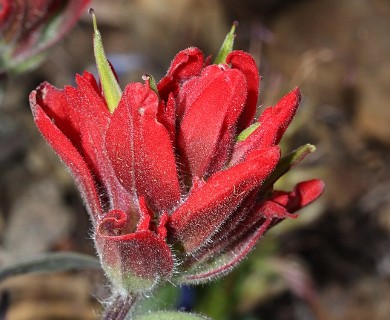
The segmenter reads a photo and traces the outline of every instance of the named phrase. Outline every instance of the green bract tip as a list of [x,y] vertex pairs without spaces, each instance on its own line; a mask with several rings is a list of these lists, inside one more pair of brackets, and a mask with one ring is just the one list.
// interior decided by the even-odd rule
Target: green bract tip
[[157,83],[156,82],[153,76],[148,74],[144,74],[142,77],[143,80],[148,83],[149,87],[158,95]]
[[111,113],[113,112],[118,105],[122,95],[121,89],[114,73],[106,57],[102,41],[101,35],[97,27],[97,23],[95,14],[92,8],[88,10],[92,17],[93,22],[94,34],[93,40],[95,58],[100,80],[108,108]]
[[232,26],[230,31],[226,36],[224,41],[214,61],[214,64],[225,63],[226,63],[226,58],[229,54],[229,53],[233,51],[233,47],[235,35],[235,29],[239,22],[235,21]]
[[266,180],[263,184],[263,188],[270,187],[272,185],[283,175],[292,167],[296,165],[306,157],[307,155],[316,151],[316,147],[311,144],[306,144],[286,155],[281,158],[278,164],[274,170],[271,174]]
[[260,123],[258,122],[255,123],[245,129],[238,135],[237,140],[238,142],[246,140],[252,132],[253,133],[260,125]]

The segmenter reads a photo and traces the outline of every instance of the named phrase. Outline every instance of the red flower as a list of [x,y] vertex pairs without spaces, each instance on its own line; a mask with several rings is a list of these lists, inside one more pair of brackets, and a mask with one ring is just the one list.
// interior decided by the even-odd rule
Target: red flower
[[91,0],[36,0],[32,1],[18,0],[0,0],[0,75],[7,71],[16,72],[20,72],[35,66],[41,58],[40,54],[62,38],[76,23],[90,1]]
[[76,77],[77,87],[65,87],[62,91],[46,83],[41,84],[29,97],[36,124],[46,139],[71,170],[83,195],[94,225],[96,246],[104,268],[114,284],[124,290],[133,291],[147,290],[160,280],[171,279],[180,283],[200,282],[225,274],[245,256],[268,229],[287,217],[295,217],[294,212],[317,198],[323,190],[323,183],[317,179],[298,184],[291,193],[273,191],[273,183],[292,166],[312,150],[312,146],[306,146],[281,159],[278,144],[297,109],[300,99],[299,89],[292,90],[274,106],[266,109],[255,124],[248,128],[252,124],[257,105],[259,78],[256,64],[250,55],[241,51],[233,51],[226,57],[226,63],[207,65],[199,48],[189,48],[176,55],[167,74],[153,91],[149,82],[128,84],[113,112],[109,112],[104,94],[91,74],[87,73]]

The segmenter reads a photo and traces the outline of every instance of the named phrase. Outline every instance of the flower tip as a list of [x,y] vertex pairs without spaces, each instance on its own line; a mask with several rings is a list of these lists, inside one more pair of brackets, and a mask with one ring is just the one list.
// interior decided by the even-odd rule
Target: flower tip
[[[293,116],[294,116],[297,109],[301,101],[302,97],[301,91],[299,87],[295,87],[295,88],[286,94],[278,103],[278,104],[282,101],[288,105],[290,106],[290,111],[294,113],[290,115]],[[282,103],[280,106],[281,106],[284,104]]]
[[301,91],[299,87],[295,87],[292,92],[296,95],[299,100],[300,100],[302,95]]
[[317,179],[316,178],[318,187],[319,191],[320,189],[320,194],[322,194],[324,192],[325,188],[325,182],[323,180]]
[[306,206],[311,203],[317,199],[323,194],[325,187],[325,182],[320,179],[311,179],[313,180],[305,181],[300,183],[296,186],[296,190],[298,190],[301,198],[301,207],[302,207]]

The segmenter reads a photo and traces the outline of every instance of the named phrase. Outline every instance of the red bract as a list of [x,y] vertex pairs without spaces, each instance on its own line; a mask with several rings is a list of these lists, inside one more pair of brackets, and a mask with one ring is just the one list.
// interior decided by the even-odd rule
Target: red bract
[[40,54],[62,38],[75,25],[82,13],[90,2],[90,0],[36,0],[32,1],[18,0],[0,0],[0,73],[10,72],[20,72],[30,68],[36,65],[37,61],[41,58]]
[[226,57],[226,63],[206,65],[202,54],[198,48],[189,48],[176,55],[166,76],[157,84],[157,92],[150,87],[149,82],[129,84],[124,91],[118,106],[110,113],[98,84],[88,72],[76,77],[77,87],[65,87],[62,91],[45,82],[30,94],[30,101],[36,124],[46,139],[67,165],[75,177],[93,221],[96,246],[106,272],[117,287],[129,291],[141,291],[149,289],[160,280],[170,280],[182,283],[200,282],[225,274],[245,256],[268,229],[285,218],[296,216],[292,213],[318,198],[323,189],[323,183],[317,179],[298,184],[292,193],[273,191],[273,183],[292,166],[312,150],[307,146],[281,160],[278,143],[292,119],[300,102],[300,91],[295,89],[282,98],[275,106],[265,109],[255,125],[248,129],[254,120],[258,96],[259,78],[256,64],[250,55],[241,51],[233,51]]

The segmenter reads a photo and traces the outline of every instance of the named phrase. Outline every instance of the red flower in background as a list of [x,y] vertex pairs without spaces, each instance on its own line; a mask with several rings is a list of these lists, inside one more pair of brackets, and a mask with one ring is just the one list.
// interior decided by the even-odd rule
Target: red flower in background
[[80,16],[90,2],[90,0],[36,0],[32,1],[18,0],[0,0],[0,75],[9,72],[21,72],[27,69],[34,67],[41,58],[41,54],[51,46],[60,40],[65,34],[71,30],[78,20]]
[[233,51],[226,55],[222,63],[208,65],[199,49],[190,48],[181,52],[175,57],[167,74],[155,88],[150,78],[145,84],[132,83],[127,86],[113,109],[108,102],[110,92],[100,86],[89,72],[76,77],[77,88],[67,86],[62,91],[46,83],[41,84],[29,97],[36,124],[45,138],[73,173],[93,221],[96,247],[106,272],[118,289],[133,292],[148,290],[161,280],[171,279],[179,283],[201,282],[224,274],[244,258],[264,233],[275,224],[288,217],[295,217],[294,212],[316,199],[323,191],[323,183],[317,179],[298,184],[292,192],[273,191],[273,183],[312,150],[312,146],[304,146],[291,154],[281,158],[278,144],[295,113],[300,101],[300,91],[295,89],[282,98],[274,107],[268,107],[253,125],[259,90],[259,78],[256,64],[250,55],[242,51]]

